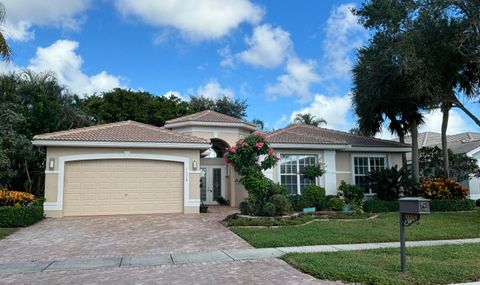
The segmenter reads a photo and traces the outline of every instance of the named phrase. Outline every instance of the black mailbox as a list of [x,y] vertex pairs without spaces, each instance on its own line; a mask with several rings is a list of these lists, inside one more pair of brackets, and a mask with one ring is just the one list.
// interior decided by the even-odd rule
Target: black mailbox
[[409,197],[407,198],[402,198],[398,200],[399,202],[399,211],[400,213],[409,214],[429,214],[430,212],[430,200],[428,199],[423,198],[419,197]]

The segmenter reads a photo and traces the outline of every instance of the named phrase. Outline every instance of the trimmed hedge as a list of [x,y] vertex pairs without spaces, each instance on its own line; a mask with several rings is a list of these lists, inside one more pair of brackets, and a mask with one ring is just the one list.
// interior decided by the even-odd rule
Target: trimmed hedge
[[43,219],[44,215],[43,207],[33,203],[29,205],[24,207],[0,207],[0,227],[23,227],[31,225]]
[[[463,200],[430,200],[430,210],[433,212],[462,211],[469,211],[475,209],[475,201],[468,199]],[[364,211],[369,213],[392,212],[399,212],[399,206],[398,201],[385,201],[376,199],[372,199],[364,202]]]
[[377,199],[371,199],[365,201],[363,207],[364,211],[370,213],[391,212],[398,212],[399,210],[399,206],[398,201],[385,201]]
[[443,211],[441,212],[450,211],[470,211],[474,209],[475,209],[475,200],[466,199],[464,200],[432,200],[430,203],[430,207],[431,211]]

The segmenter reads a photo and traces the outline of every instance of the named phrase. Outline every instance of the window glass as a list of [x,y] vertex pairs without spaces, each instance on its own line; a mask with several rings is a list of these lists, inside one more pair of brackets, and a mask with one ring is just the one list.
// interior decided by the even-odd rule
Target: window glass
[[358,185],[363,187],[366,194],[372,194],[368,186],[367,176],[370,171],[384,169],[386,165],[386,157],[364,157],[354,156],[354,181],[355,185]]
[[302,192],[305,186],[315,184],[315,181],[311,181],[311,180],[304,177],[303,173],[305,166],[310,165],[315,165],[317,162],[317,155],[289,154],[281,154],[279,164],[280,162],[280,183],[286,187],[288,192],[294,194],[298,194]]

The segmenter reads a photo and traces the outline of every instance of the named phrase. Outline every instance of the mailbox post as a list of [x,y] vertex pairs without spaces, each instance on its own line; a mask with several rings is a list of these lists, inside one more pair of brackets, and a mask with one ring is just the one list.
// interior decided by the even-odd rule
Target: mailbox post
[[401,271],[404,272],[406,267],[405,248],[405,228],[415,223],[419,223],[421,213],[422,214],[430,214],[430,200],[419,197],[410,197],[408,198],[403,198],[399,199],[400,225],[400,231],[401,267]]

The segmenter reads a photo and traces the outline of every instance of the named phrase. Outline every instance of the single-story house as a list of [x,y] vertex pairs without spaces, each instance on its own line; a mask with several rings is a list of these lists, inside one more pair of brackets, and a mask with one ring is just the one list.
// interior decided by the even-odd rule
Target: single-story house
[[[34,137],[34,145],[46,148],[45,197],[44,209],[47,217],[158,213],[198,213],[200,203],[215,204],[217,198],[221,196],[229,200],[231,206],[236,206],[248,196],[239,181],[239,177],[230,165],[223,160],[224,151],[240,139],[256,131],[255,125],[249,122],[212,111],[201,112],[167,121],[164,127],[157,127],[132,121],[127,121],[38,135]],[[264,172],[267,177],[286,186],[290,193],[300,193],[307,184],[315,183],[326,188],[327,194],[335,194],[341,181],[365,186],[365,177],[368,171],[401,164],[401,153],[409,151],[409,146],[396,142],[358,136],[343,132],[313,126],[293,124],[265,135],[280,159],[276,167]],[[326,173],[314,182],[304,179],[302,172],[304,166],[319,163],[325,163]]]
[[[465,132],[451,135],[447,135],[447,140],[448,148],[455,154],[462,154],[476,159],[479,166],[480,166],[480,133],[476,132]],[[442,148],[441,139],[441,134],[436,132],[423,132],[418,134],[418,140],[419,148],[426,147],[436,147]],[[480,177],[473,177],[469,180],[460,182],[469,188],[469,198],[475,200],[480,199]],[[405,136],[405,143],[411,143],[411,136]],[[411,161],[411,151],[407,155],[407,161]]]

